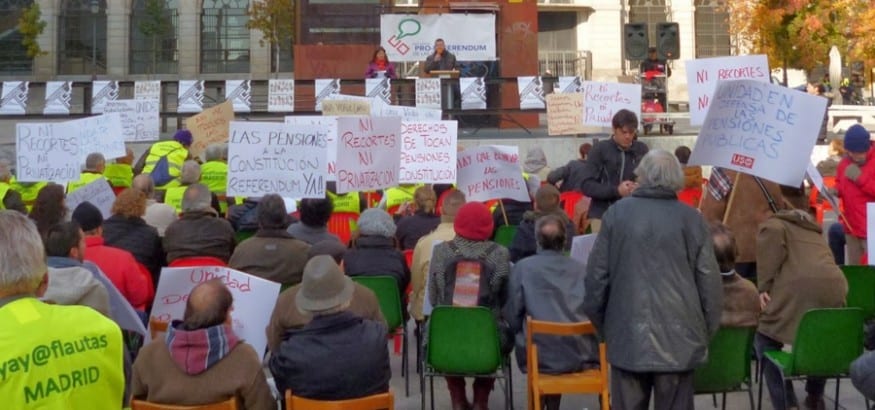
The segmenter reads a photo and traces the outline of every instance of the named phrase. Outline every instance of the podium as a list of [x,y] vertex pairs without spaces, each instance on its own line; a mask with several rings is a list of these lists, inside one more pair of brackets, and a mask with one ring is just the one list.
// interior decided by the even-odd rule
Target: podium
[[437,78],[441,79],[442,96],[441,107],[445,110],[450,110],[455,108],[455,96],[460,94],[459,85],[457,81],[460,75],[459,70],[432,70],[424,75],[429,78]]
[[459,78],[460,74],[459,70],[433,70],[428,73],[428,76],[432,78],[449,79],[455,79]]

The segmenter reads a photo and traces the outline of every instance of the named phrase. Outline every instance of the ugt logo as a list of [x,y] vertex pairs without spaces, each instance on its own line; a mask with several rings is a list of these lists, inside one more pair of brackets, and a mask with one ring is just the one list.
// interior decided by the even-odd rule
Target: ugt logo
[[750,169],[754,167],[755,158],[750,157],[739,154],[733,154],[731,162],[734,165]]
[[418,34],[421,30],[421,25],[417,20],[410,18],[401,20],[398,24],[397,34],[391,36],[388,40],[388,44],[402,55],[405,55],[409,52],[410,48],[405,42],[401,41],[402,38]]

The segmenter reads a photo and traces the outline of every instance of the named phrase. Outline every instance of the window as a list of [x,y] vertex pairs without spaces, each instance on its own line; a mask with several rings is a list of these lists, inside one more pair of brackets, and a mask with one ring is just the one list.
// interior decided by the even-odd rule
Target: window
[[106,0],[62,0],[61,5],[58,32],[59,37],[58,46],[58,74],[105,74],[107,62],[107,30]]
[[298,5],[300,12],[300,23],[298,44],[380,44],[380,22],[381,4],[390,4],[385,0],[298,0]]
[[203,0],[203,6],[201,26],[201,73],[245,73],[250,71],[250,31],[247,27],[249,0]]
[[130,33],[130,73],[135,74],[172,74],[178,72],[178,0],[134,0],[132,6]]
[[648,37],[650,45],[655,45],[656,37],[656,27],[657,23],[668,21],[668,11],[664,0],[629,0],[630,9],[629,12],[629,23],[646,23],[648,28]]
[[22,43],[22,37],[18,28],[18,21],[22,14],[24,9],[31,6],[34,0],[4,0],[0,2],[0,15],[4,16],[0,21],[0,74],[28,74],[32,72],[33,60],[27,56],[26,49]]
[[695,34],[696,58],[712,57],[719,56],[726,56],[731,54],[731,44],[729,30],[729,15],[725,7],[726,5],[724,0],[695,0]]

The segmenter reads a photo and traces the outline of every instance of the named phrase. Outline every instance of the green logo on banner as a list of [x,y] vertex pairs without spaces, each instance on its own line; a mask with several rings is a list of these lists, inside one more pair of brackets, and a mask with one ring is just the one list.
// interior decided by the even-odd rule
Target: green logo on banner
[[408,18],[400,21],[398,25],[398,34],[396,38],[399,40],[403,38],[408,36],[412,36],[417,34],[421,31],[421,27],[420,23],[416,19]]

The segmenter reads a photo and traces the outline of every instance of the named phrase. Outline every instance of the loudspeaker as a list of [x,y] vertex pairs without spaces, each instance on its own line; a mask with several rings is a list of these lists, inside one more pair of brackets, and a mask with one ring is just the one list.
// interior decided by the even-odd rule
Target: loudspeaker
[[678,23],[669,22],[657,23],[656,37],[657,35],[657,48],[658,58],[662,60],[672,60],[680,58],[679,29]]
[[626,59],[635,61],[636,60],[643,60],[647,58],[647,53],[649,45],[648,31],[646,23],[628,23],[624,25],[624,55]]

